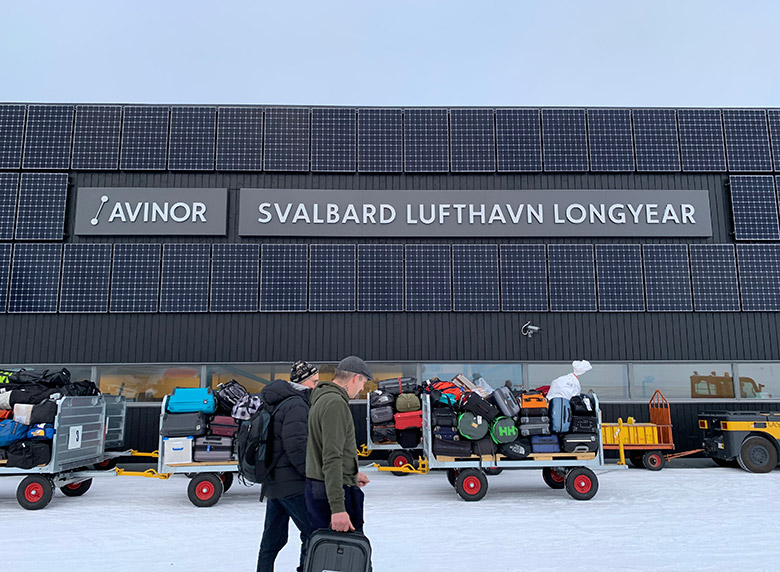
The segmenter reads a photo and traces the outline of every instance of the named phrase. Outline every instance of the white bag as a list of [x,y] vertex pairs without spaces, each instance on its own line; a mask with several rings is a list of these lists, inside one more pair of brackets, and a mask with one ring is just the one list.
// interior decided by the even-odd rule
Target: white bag
[[33,405],[29,404],[15,404],[14,407],[14,422],[19,423],[25,425],[31,425],[31,416],[33,408]]
[[6,391],[1,393],[0,394],[0,409],[10,410],[12,408],[10,404],[10,399],[11,391]]

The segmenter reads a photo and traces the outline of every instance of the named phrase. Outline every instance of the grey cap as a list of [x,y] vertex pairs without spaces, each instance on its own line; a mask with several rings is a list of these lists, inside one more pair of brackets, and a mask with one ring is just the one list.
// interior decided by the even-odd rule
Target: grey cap
[[342,371],[346,371],[358,374],[364,375],[369,381],[373,381],[373,376],[364,360],[356,356],[348,356],[340,361],[336,369]]

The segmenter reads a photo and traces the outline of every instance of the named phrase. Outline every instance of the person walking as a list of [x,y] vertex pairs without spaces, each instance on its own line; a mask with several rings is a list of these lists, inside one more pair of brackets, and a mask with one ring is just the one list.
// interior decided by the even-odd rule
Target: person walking
[[368,477],[359,471],[354,424],[348,401],[356,397],[373,377],[366,363],[360,357],[350,356],[345,358],[338,364],[332,382],[320,382],[312,395],[309,417],[309,437],[306,454],[306,480],[305,491],[306,505],[313,530],[330,527],[335,531],[345,532],[354,530],[362,531],[364,520],[364,495],[361,488],[370,482]]
[[297,570],[302,571],[309,538],[312,531],[305,500],[305,466],[310,396],[319,378],[317,368],[301,360],[293,364],[289,381],[275,380],[260,391],[265,406],[274,408],[271,434],[273,438],[270,450],[270,462],[274,465],[261,489],[261,500],[266,497],[265,522],[257,563],[257,572],[273,572],[275,560],[279,552],[287,544],[289,523],[291,518],[300,532],[301,544],[300,564]]

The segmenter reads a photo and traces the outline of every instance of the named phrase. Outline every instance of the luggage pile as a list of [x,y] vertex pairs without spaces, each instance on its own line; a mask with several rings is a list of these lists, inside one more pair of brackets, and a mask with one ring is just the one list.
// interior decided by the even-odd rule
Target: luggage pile
[[164,458],[166,464],[182,464],[204,462],[229,462],[237,459],[236,436],[240,423],[233,416],[234,409],[244,411],[250,406],[251,398],[246,389],[234,379],[225,384],[220,384],[213,393],[210,388],[176,388],[168,398],[160,432],[163,438]]
[[422,408],[420,398],[421,387],[415,377],[402,377],[377,381],[378,389],[369,394],[369,411],[371,430],[371,442],[378,444],[390,444],[397,443],[401,448],[412,449],[418,447],[421,441],[422,415]]
[[57,401],[66,396],[85,396],[98,395],[99,391],[92,381],[71,381],[69,372],[65,367],[58,370],[34,370],[4,371],[0,372],[0,460],[5,466],[26,469],[48,464],[51,458],[52,441],[54,434],[54,422],[58,410]]

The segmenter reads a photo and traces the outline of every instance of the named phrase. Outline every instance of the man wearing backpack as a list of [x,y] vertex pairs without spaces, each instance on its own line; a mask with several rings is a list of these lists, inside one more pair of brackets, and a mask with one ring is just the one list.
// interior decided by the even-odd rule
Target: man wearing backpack
[[306,447],[308,433],[307,422],[311,392],[319,378],[317,368],[303,361],[298,361],[292,366],[290,381],[275,380],[262,390],[261,395],[266,407],[273,408],[268,462],[270,470],[262,485],[261,496],[267,498],[264,529],[259,551],[257,572],[273,572],[275,560],[280,550],[286,545],[288,538],[289,519],[293,520],[300,533],[301,542],[300,571],[303,566],[309,537],[312,531],[308,516],[304,494]]

